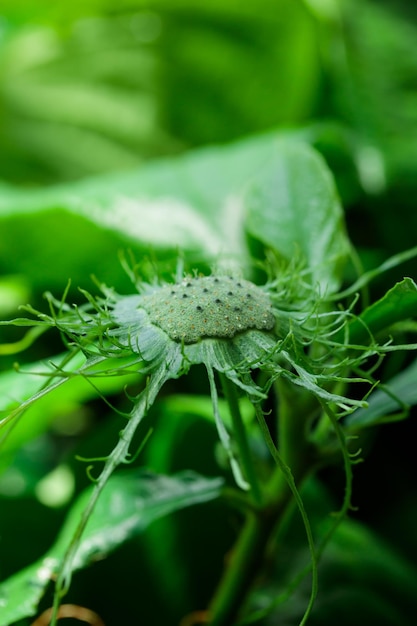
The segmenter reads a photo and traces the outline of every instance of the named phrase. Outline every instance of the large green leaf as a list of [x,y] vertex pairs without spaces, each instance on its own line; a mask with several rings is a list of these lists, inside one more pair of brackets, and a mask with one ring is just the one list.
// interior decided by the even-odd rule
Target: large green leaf
[[[177,510],[218,498],[223,485],[222,478],[205,478],[192,472],[185,472],[172,476],[157,475],[148,473],[131,471],[114,475],[109,481],[88,523],[75,559],[74,569],[79,569],[108,554],[119,546],[147,528],[153,521]],[[87,489],[76,502],[71,510],[56,542],[42,559],[12,576],[0,585],[0,626],[8,626],[20,619],[36,614],[38,604],[51,580],[58,570],[66,549],[74,534],[91,491]]]
[[410,278],[406,278],[395,285],[380,299],[365,309],[363,313],[349,325],[349,338],[352,343],[360,343],[369,341],[370,337],[370,333],[374,335],[386,330],[395,323],[417,317],[417,284]]
[[69,277],[76,284],[84,285],[88,274],[95,273],[101,280],[120,286],[122,273],[117,257],[118,249],[129,247],[143,253],[153,249],[161,257],[166,253],[175,256],[180,248],[192,259],[213,262],[221,255],[247,261],[248,254],[245,239],[245,193],[251,180],[265,192],[255,208],[251,208],[248,224],[251,232],[275,247],[287,257],[298,251],[305,255],[315,278],[332,287],[336,282],[347,248],[347,240],[342,227],[342,217],[331,176],[323,160],[296,135],[282,141],[283,134],[272,133],[227,146],[201,149],[184,156],[156,161],[137,171],[94,178],[76,183],[28,192],[5,187],[0,198],[0,219],[2,234],[0,241],[0,265],[18,274],[25,274],[40,289],[63,289]]
[[255,237],[276,251],[287,261],[297,258],[306,264],[311,273],[311,281],[320,284],[327,291],[332,291],[340,284],[341,272],[349,250],[348,240],[345,232],[342,212],[333,178],[322,157],[306,144],[284,141],[277,145],[269,162],[252,183],[248,201],[248,213],[247,230]]

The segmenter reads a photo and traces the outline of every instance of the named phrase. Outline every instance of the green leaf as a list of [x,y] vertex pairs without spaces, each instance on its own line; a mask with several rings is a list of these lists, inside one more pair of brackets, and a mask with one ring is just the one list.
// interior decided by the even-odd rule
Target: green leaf
[[[342,626],[350,626],[356,622],[359,614],[367,625],[408,626],[410,622],[409,616],[416,612],[417,570],[414,563],[362,522],[346,517],[335,530],[320,557],[319,570],[319,590],[316,602],[308,622],[315,626],[332,626],[336,623]],[[302,569],[304,564],[308,562],[307,550],[300,540],[303,530],[299,520],[294,517],[289,519],[280,542],[282,549],[276,552],[277,558],[271,563],[270,574],[253,593],[254,610],[251,617],[258,617],[257,621],[248,619],[248,623],[260,623],[270,626],[281,624],[298,624],[308,595],[307,569]],[[326,487],[315,477],[311,477],[306,482],[302,493],[318,546],[335,523],[334,510],[336,505]]]
[[[174,476],[165,476],[141,472],[120,473],[110,478],[105,490],[101,496],[87,526],[75,559],[74,569],[84,568],[99,557],[103,557],[131,538],[145,530],[152,522],[174,511],[219,498],[224,481],[220,478],[206,478],[192,472],[183,472]],[[9,578],[0,585],[0,626],[8,626],[18,620],[36,614],[38,604],[51,580],[58,569],[61,561],[79,523],[80,516],[90,495],[91,487],[84,492],[71,509],[63,528],[56,542],[43,558]]]
[[87,276],[94,272],[102,280],[120,289],[126,279],[118,261],[118,251],[122,248],[131,248],[139,253],[157,251],[159,260],[166,256],[173,260],[181,249],[190,261],[215,262],[224,252],[244,261],[249,258],[245,236],[245,192],[251,180],[263,193],[259,208],[252,207],[249,214],[249,230],[288,258],[298,251],[306,257],[315,278],[332,287],[337,281],[349,245],[342,226],[342,216],[331,175],[320,156],[304,144],[299,135],[272,133],[226,146],[201,149],[180,157],[163,159],[144,166],[141,170],[115,174],[28,192],[6,187],[0,198],[0,221],[2,232],[0,244],[0,264],[26,276],[40,289],[63,290],[69,277],[77,285],[84,285]]
[[417,404],[417,387],[416,383],[417,375],[417,361],[414,361],[410,366],[392,378],[388,383],[381,386],[369,396],[367,409],[359,409],[347,417],[345,422],[346,426],[371,426],[382,422],[399,420],[408,416],[408,408]]
[[247,229],[250,234],[275,251],[287,261],[297,258],[306,265],[311,274],[311,282],[320,284],[328,293],[335,290],[340,284],[342,270],[349,251],[349,242],[344,229],[343,215],[332,176],[322,157],[310,147],[305,144],[288,141],[283,141],[277,144],[263,170],[249,186],[250,192],[247,202],[248,212]]
[[[138,372],[126,369],[123,376],[100,376],[93,379],[93,385],[84,375],[71,377],[72,373],[80,372],[94,374],[94,368],[89,367],[83,354],[79,351],[68,360],[68,353],[27,365],[18,370],[7,371],[0,374],[0,473],[9,465],[13,458],[13,454],[23,445],[46,431],[57,418],[63,423],[67,420],[73,420],[75,415],[81,414],[80,409],[82,404],[100,396],[121,392],[129,380],[137,380]],[[99,366],[111,370],[112,359],[103,359]],[[68,374],[68,379],[56,377],[57,371],[63,367]],[[123,367],[129,364],[128,360],[115,362],[115,367]],[[15,410],[16,414],[9,419]],[[8,433],[8,425],[12,426]],[[19,410],[24,408],[24,414]]]
[[[361,523],[348,519],[341,524],[324,553],[321,568],[321,592],[312,621],[313,625],[333,624],[337,621],[345,626],[352,624],[359,614],[365,618],[364,624],[397,624],[403,626],[409,625],[409,616],[415,613],[416,607],[417,573],[416,568],[399,553]],[[340,619],[341,611],[345,617]]]
[[349,325],[349,339],[351,343],[361,343],[369,341],[371,332],[374,335],[387,329],[395,323],[417,316],[417,286],[411,278],[406,278],[395,285],[379,300],[370,306],[356,319]]

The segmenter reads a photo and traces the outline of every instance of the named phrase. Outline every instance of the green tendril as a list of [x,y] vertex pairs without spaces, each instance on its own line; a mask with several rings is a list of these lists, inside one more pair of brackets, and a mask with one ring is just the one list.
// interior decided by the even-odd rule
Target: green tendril
[[262,409],[259,404],[255,404],[255,412],[263,436],[271,455],[277,466],[281,471],[290,489],[302,519],[307,538],[311,563],[312,581],[309,601],[299,626],[304,626],[311,613],[318,591],[318,567],[317,554],[309,518],[305,509],[304,503],[299,492],[290,468],[283,460],[272,438],[263,413]]

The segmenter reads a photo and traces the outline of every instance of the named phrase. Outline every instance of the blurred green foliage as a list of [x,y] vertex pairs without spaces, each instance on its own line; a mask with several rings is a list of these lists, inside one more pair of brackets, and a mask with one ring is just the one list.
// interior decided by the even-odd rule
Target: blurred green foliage
[[250,2],[242,9],[238,3],[151,3],[83,3],[70,12],[63,2],[53,9],[37,10],[30,23],[20,21],[21,14],[10,6],[11,17],[4,15],[0,67],[2,122],[0,130],[4,161],[3,175],[12,180],[35,182],[70,178],[138,165],[145,159],[202,144],[229,140],[274,126],[303,122],[311,114],[317,94],[319,61],[313,18],[302,4],[288,0],[280,0],[275,7],[264,1],[265,10],[257,3]]

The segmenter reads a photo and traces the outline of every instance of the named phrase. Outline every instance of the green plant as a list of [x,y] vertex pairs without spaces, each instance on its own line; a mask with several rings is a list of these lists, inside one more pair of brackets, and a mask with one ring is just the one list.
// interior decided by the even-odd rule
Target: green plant
[[[404,371],[402,380],[379,386],[375,374],[390,355],[417,348],[403,337],[416,329],[408,320],[416,315],[417,289],[411,278],[404,278],[371,305],[363,306],[369,281],[415,255],[415,250],[395,256],[376,270],[360,274],[352,286],[341,285],[347,260],[357,261],[347,238],[331,175],[320,156],[300,141],[287,139],[270,145],[267,138],[248,147],[251,158],[265,151],[273,155],[267,168],[254,174],[242,197],[242,222],[254,251],[245,257],[217,255],[212,272],[188,264],[186,254],[163,263],[122,261],[137,294],[123,295],[101,283],[101,296],[82,291],[85,302],[72,305],[70,284],[61,300],[47,293],[48,313],[25,307],[32,316],[1,324],[30,328],[24,340],[0,347],[6,355],[43,339],[45,331],[58,331],[68,351],[2,376],[3,391],[17,383],[21,401],[9,393],[2,426],[5,460],[30,436],[22,427],[39,405],[44,426],[53,415],[47,398],[72,398],[74,403],[100,396],[121,420],[119,435],[110,454],[78,455],[78,461],[87,462],[87,474],[92,483],[73,505],[54,545],[42,559],[14,574],[0,585],[1,624],[7,625],[35,614],[52,578],[54,582],[51,624],[56,624],[63,599],[69,592],[73,573],[127,542],[170,512],[200,503],[220,501],[223,512],[236,510],[235,544],[204,612],[192,612],[205,607],[191,606],[184,625],[203,621],[217,626],[234,623],[273,623],[275,612],[291,610],[296,623],[314,622],[320,563],[344,533],[355,533],[346,516],[352,505],[352,466],[361,459],[370,425],[406,416],[406,405],[415,403],[415,392],[396,393],[412,377],[415,365]],[[171,472],[163,452],[173,458],[181,420],[186,420],[189,403],[197,420],[215,425],[221,445],[212,477],[193,472]],[[326,467],[344,467],[345,491],[337,513],[320,490],[318,475]],[[195,457],[203,454],[206,444],[200,437],[190,443]],[[309,597],[299,599],[295,607],[287,600],[306,593],[305,582],[310,581]],[[304,531],[293,536],[300,515]],[[236,149],[240,159],[246,148],[244,143]],[[285,554],[293,541],[292,562]],[[169,585],[161,571],[158,575],[162,586]],[[171,536],[166,526],[159,538]],[[152,466],[153,473],[143,473],[146,465]],[[119,471],[122,465],[133,465],[129,470]],[[190,392],[198,380],[198,393]],[[176,389],[185,380],[180,396]],[[204,370],[207,383],[200,382]],[[68,396],[60,396],[68,385]]]
[[96,625],[192,626],[198,623],[329,626],[333,625],[408,626],[417,606],[414,459],[416,387],[416,304],[416,197],[415,86],[417,72],[415,6],[386,0],[248,0],[244,4],[222,0],[101,0],[61,3],[3,0],[0,24],[0,319],[0,424],[0,626],[42,626],[66,617]]

